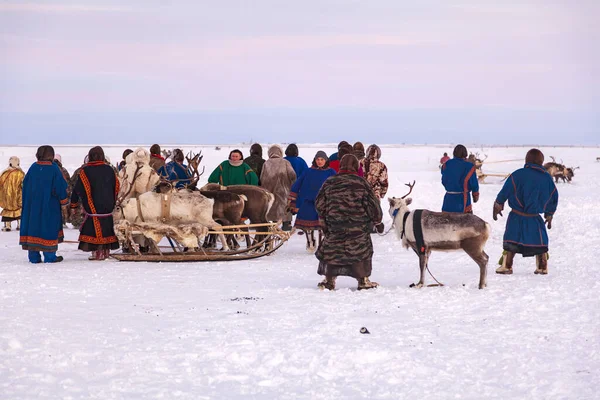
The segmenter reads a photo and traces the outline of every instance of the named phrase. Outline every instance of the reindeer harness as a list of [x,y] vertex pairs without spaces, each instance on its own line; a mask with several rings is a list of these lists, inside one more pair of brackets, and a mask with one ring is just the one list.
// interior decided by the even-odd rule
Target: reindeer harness
[[[425,244],[423,235],[422,224],[422,215],[423,211],[424,210],[421,209],[413,211],[413,233],[415,237],[417,254],[421,255],[425,254]],[[404,214],[403,218],[401,238],[404,238],[406,229],[406,222],[411,212],[410,210]],[[396,209],[393,214],[394,218],[397,215],[398,209]]]

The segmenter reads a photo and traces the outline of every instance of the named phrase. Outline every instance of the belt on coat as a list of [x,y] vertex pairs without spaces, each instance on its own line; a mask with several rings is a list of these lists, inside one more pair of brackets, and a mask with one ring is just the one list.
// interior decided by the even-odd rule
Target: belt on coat
[[537,217],[540,215],[538,214],[529,214],[525,213],[512,209],[511,212],[524,217]]
[[463,194],[466,192],[461,192],[463,191],[459,192],[447,191],[446,194],[452,194],[454,195],[459,194]]

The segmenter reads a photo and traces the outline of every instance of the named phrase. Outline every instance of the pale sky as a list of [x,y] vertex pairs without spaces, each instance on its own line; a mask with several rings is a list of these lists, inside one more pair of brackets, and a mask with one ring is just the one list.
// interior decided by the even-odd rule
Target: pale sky
[[267,142],[335,142],[342,140],[387,143],[431,143],[600,144],[600,1],[378,0],[355,0],[141,1],[0,1],[0,144],[35,143],[219,143],[255,140]]

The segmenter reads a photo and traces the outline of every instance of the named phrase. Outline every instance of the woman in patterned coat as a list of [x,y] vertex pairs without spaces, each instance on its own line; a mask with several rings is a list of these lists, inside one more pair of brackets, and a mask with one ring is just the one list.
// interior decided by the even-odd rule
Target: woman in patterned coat
[[382,212],[379,200],[368,183],[358,175],[359,160],[351,153],[342,157],[339,174],[326,180],[319,193],[315,202],[325,237],[319,246],[315,256],[319,259],[318,274],[325,276],[325,280],[317,285],[323,289],[334,290],[337,276],[349,276],[358,280],[358,290],[376,288],[378,284],[369,280],[372,270],[372,263],[373,247],[370,235],[374,225],[380,223],[382,219]]

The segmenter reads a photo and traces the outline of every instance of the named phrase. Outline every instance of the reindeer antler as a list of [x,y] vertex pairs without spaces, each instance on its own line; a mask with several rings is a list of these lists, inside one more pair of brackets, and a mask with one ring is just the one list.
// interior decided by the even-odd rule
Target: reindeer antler
[[556,161],[554,156],[549,156],[552,160],[552,162],[556,163]]
[[410,183],[404,184],[410,188],[410,189],[408,193],[401,198],[403,199],[405,198],[412,192],[414,185],[415,187],[416,181],[415,179],[411,185]]
[[138,173],[143,166],[143,164],[141,163],[137,163],[136,169],[131,183],[128,182],[128,176],[126,172],[124,173],[123,178],[123,185],[124,187],[126,183],[129,187],[127,191],[122,195],[117,197],[116,203],[115,205],[116,207],[121,205],[125,198],[127,198],[134,186],[137,178],[139,176]]

